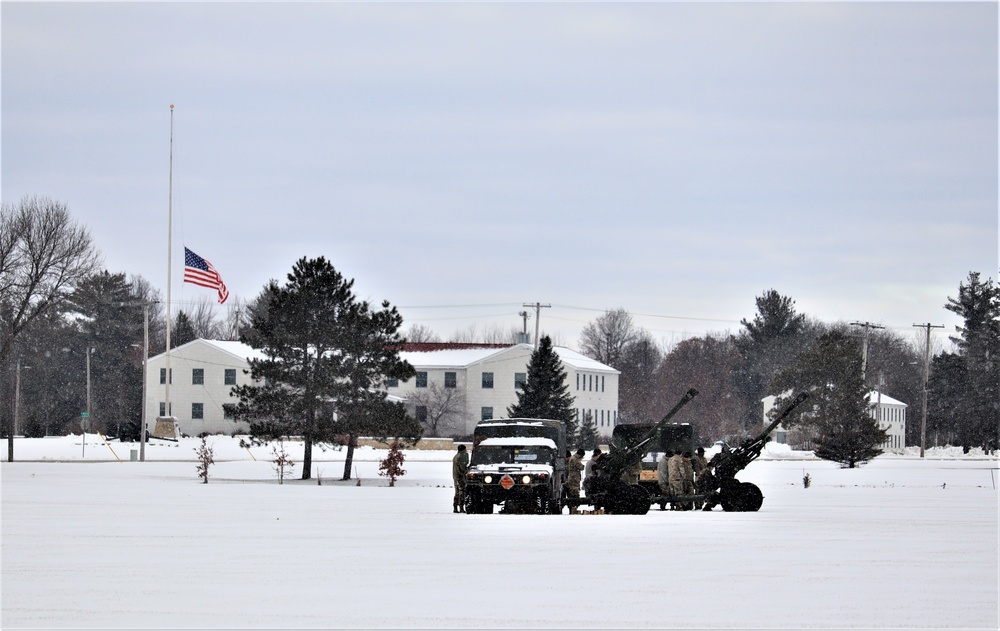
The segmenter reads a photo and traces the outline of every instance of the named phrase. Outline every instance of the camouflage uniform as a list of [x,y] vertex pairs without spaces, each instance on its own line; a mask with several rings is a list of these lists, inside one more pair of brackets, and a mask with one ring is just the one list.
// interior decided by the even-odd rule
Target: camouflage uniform
[[568,461],[567,488],[567,493],[568,497],[576,499],[580,497],[580,489],[582,478],[582,474],[585,465],[579,455],[574,454]]
[[669,496],[671,493],[669,485],[669,477],[668,466],[669,460],[672,454],[665,453],[660,459],[657,466],[657,478],[659,489],[664,496]]
[[464,449],[460,449],[453,458],[453,479],[455,492],[453,506],[455,512],[465,512],[465,492],[466,480],[469,464],[469,453]]
[[[667,467],[670,496],[677,496],[683,495],[684,491],[684,461],[683,456],[679,453],[675,453],[668,461]],[[679,506],[672,504],[672,508],[679,509]]]
[[[712,490],[714,480],[712,476],[706,459],[703,454],[703,449],[699,448],[697,452],[692,457],[691,462],[694,470],[695,478],[695,484],[694,489],[696,494],[706,494]],[[695,503],[695,509],[702,509],[704,502],[699,501]]]
[[[683,456],[682,465],[682,486],[684,495],[693,495],[695,490],[694,473],[691,457],[689,452],[685,452]],[[689,502],[682,504],[682,510],[690,510],[693,505]]]

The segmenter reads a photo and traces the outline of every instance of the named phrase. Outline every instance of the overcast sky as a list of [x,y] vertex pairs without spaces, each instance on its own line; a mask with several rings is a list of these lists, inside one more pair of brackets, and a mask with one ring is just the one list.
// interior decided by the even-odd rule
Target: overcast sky
[[283,281],[298,257],[326,256],[354,284],[359,297],[399,305],[407,324],[424,324],[446,338],[459,329],[520,326],[524,302],[545,302],[540,326],[562,344],[577,348],[580,329],[606,310],[623,307],[658,338],[669,342],[711,331],[738,331],[740,318],[753,318],[756,298],[770,288],[794,299],[799,312],[826,321],[869,321],[910,334],[913,323],[958,324],[943,306],[971,270],[996,279],[998,268],[997,3],[683,4],[504,4],[2,3],[2,191],[4,204],[32,194],[58,198],[90,231],[110,271],[141,275],[166,292],[170,105],[175,103],[173,155],[173,300],[180,305],[212,291],[180,283],[184,244],[216,265],[233,295],[252,299],[271,278]]

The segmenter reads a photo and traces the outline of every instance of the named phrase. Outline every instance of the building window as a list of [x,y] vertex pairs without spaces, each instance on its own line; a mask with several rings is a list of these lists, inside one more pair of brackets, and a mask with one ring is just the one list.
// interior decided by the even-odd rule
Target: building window
[[575,375],[576,379],[576,390],[579,390],[580,388],[580,375],[578,374]]
[[387,387],[394,388],[395,388],[399,386],[399,382],[398,378],[388,378],[387,381]]
[[192,370],[192,385],[204,385],[204,368],[196,368]]
[[[494,376],[493,372],[482,372],[482,388],[487,389],[492,389],[494,386]],[[492,415],[492,408],[488,408],[490,409]],[[485,410],[486,408],[482,408]]]
[[225,385],[236,385],[237,381],[237,373],[236,369],[225,369],[224,382]]
[[489,420],[493,418],[493,407],[481,407],[481,420]]
[[200,420],[204,419],[204,403],[192,403],[191,416],[192,420]]
[[522,372],[516,372],[514,376],[514,384],[515,390],[523,390],[526,382],[526,373]]
[[444,386],[447,388],[457,388],[457,372],[445,372],[444,377]]
[[605,378],[602,374],[601,379],[601,392],[604,392],[605,390]]
[[[161,417],[165,417],[166,413],[165,402],[160,402],[159,405],[159,409],[158,416]],[[172,409],[172,405],[171,403],[171,407]]]
[[593,391],[593,375],[588,375],[588,391]]
[[426,423],[427,419],[427,406],[420,405],[415,407],[415,416],[416,420],[422,423]]
[[[165,384],[166,382],[166,369],[161,367],[160,372],[160,384]],[[171,377],[170,381],[172,385],[172,368],[170,372]]]
[[418,371],[416,374],[416,379],[415,386],[418,388],[427,388],[427,371]]
[[233,420],[236,406],[235,404],[222,404],[223,418],[227,420]]

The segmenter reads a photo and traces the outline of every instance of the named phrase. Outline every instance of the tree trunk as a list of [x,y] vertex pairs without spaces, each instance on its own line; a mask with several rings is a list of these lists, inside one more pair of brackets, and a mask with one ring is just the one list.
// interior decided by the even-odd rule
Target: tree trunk
[[311,479],[312,451],[313,442],[311,437],[307,434],[304,438],[304,445],[303,460],[302,464],[303,468],[301,479],[306,480]]
[[356,444],[357,438],[356,434],[351,433],[348,440],[347,451],[345,459],[345,467],[342,480],[351,480],[351,471],[353,460],[353,455]]

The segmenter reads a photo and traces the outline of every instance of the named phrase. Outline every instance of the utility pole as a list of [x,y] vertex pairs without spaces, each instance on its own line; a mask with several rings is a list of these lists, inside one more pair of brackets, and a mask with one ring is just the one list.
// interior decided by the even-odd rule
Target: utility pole
[[526,303],[521,306],[526,307],[531,307],[535,309],[536,313],[535,315],[536,319],[534,345],[534,349],[537,350],[539,341],[540,310],[542,308],[550,308],[552,304],[542,304],[537,302],[535,303]]
[[883,329],[885,327],[868,322],[852,322],[851,325],[864,327],[863,342],[862,373],[863,382],[866,380],[867,359],[870,333],[870,329]]
[[930,352],[930,336],[932,328],[944,328],[944,325],[933,325],[928,323],[926,324],[913,324],[912,326],[926,329],[924,370],[922,396],[922,412],[920,428],[920,456],[922,459],[925,455],[927,412],[928,404],[928,388],[929,374]]
[[528,343],[527,324],[527,320],[529,316],[528,311],[522,311],[518,314],[523,320],[523,329],[521,334],[520,343]]

